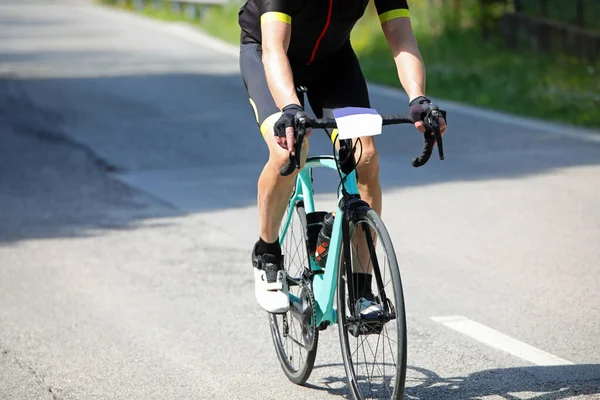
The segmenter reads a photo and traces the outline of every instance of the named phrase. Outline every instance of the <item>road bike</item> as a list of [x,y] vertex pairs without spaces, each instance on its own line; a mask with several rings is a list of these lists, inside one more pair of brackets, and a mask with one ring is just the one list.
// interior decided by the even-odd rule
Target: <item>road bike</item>
[[[296,136],[295,153],[279,173],[289,175],[296,169],[300,169],[280,230],[280,240],[289,290],[290,310],[283,314],[269,314],[271,335],[282,369],[291,382],[302,385],[309,378],[315,362],[320,331],[337,323],[339,333],[342,356],[350,391],[356,400],[374,398],[403,399],[407,361],[406,317],[400,272],[392,241],[379,215],[360,197],[357,182],[355,154],[361,140],[333,138],[333,156],[325,155],[310,157],[301,166],[302,148],[307,128],[324,128],[330,137],[335,136],[336,118],[310,119],[298,114],[294,122]],[[317,239],[326,212],[315,210],[313,183],[314,168],[328,168],[338,172],[340,180],[328,255],[323,269],[314,261]],[[440,160],[444,158],[442,139],[438,119],[446,113],[431,105],[424,120],[426,130],[424,152],[412,161],[413,166],[420,167],[428,161],[437,142]],[[378,311],[365,317],[356,311],[356,272],[371,273],[372,293],[378,305]],[[414,122],[408,115],[381,116],[381,126]],[[336,153],[336,140],[340,144]]]

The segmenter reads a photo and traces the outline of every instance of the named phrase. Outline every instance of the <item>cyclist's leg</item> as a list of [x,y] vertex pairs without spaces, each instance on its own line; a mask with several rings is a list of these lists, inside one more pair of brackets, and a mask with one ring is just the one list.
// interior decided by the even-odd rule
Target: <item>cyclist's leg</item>
[[[275,242],[278,238],[278,234],[279,228],[295,183],[295,180],[298,170],[286,177],[281,176],[279,170],[284,166],[288,159],[288,152],[280,147],[275,140],[273,132],[273,124],[277,119],[276,117],[274,121],[267,120],[263,125],[265,132],[263,136],[266,143],[269,149],[269,158],[263,169],[258,182],[258,204],[260,227],[260,237],[267,242]],[[308,150],[308,142],[303,147],[303,157],[305,161]]]
[[[357,58],[349,44],[336,54],[334,67],[321,77],[314,88],[309,87],[308,98],[315,113],[320,116],[333,117],[333,109],[345,107],[370,107],[370,103],[367,86]],[[379,166],[378,155],[373,137],[361,137],[362,150],[359,143],[355,156],[357,163],[358,188],[362,199],[366,201],[379,215],[382,211],[382,195],[379,177]],[[357,274],[359,287],[370,287],[372,268],[367,243],[364,234],[354,241],[353,255],[356,259],[353,263],[353,270]]]
[[[260,227],[259,232],[262,239],[270,243],[277,240],[281,220],[285,212],[286,205],[294,185],[296,176],[298,171],[294,171],[292,175],[284,177],[280,175],[279,170],[288,160],[288,151],[280,147],[274,139],[273,126],[279,117],[280,112],[272,97],[267,83],[261,58],[261,50],[257,44],[243,44],[240,62],[243,80],[249,95],[249,100],[255,115],[256,120],[269,151],[269,158],[263,169],[258,182],[258,203]],[[305,159],[308,148],[307,143],[303,148],[303,155]]]
[[[370,101],[367,86],[357,58],[349,43],[338,52],[332,62],[333,66],[326,74],[322,75],[313,87],[309,87],[308,98],[313,109],[318,116],[333,117],[333,109],[345,107],[370,107]],[[361,137],[362,153],[359,146],[356,154],[358,182],[359,190],[362,198],[380,215],[382,210],[382,198],[379,180],[379,168],[378,155],[375,144],[375,138],[369,137]]]
[[[269,151],[269,157],[258,179],[258,190],[257,203],[259,215],[259,238],[253,250],[253,262],[261,257],[269,261],[268,269],[281,270],[281,249],[278,242],[278,235],[279,227],[295,182],[297,171],[290,176],[284,177],[280,175],[279,170],[288,160],[288,151],[282,148],[276,143],[273,133],[273,126],[279,117],[280,112],[271,96],[264,72],[259,46],[255,44],[242,44],[240,58],[240,65],[242,76],[256,120]],[[285,283],[278,273],[277,282],[280,286],[272,285],[261,289],[259,286],[261,278],[255,269],[257,283],[256,296],[259,304],[268,311],[275,312],[284,312],[289,305],[287,295],[272,296],[277,290],[270,290],[269,287],[273,288],[282,287],[278,294],[286,292]],[[304,146],[303,154],[306,154],[308,146]],[[271,282],[276,278],[265,277]]]

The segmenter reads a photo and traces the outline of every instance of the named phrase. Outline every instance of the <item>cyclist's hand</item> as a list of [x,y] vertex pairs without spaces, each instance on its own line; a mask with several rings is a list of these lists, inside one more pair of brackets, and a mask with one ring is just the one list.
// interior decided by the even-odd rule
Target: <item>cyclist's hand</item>
[[[295,135],[294,128],[294,120],[296,113],[300,112],[304,114],[307,119],[310,117],[305,113],[303,108],[296,104],[291,104],[286,106],[282,110],[282,114],[274,125],[274,133],[276,141],[279,145],[281,147],[290,151],[293,156],[294,154]],[[306,137],[310,136],[311,132],[310,127],[306,131]]]
[[[409,112],[414,122],[415,126],[421,133],[425,133],[426,129],[423,121],[431,103],[431,102],[427,97],[423,96],[418,96],[409,103]],[[442,135],[446,132],[447,124],[445,118],[439,118],[440,126],[440,131]]]

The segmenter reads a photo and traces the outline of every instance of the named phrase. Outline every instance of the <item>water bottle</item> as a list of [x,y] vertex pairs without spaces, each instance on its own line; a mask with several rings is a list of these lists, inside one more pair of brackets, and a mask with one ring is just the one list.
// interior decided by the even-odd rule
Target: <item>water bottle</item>
[[325,268],[328,253],[330,240],[333,226],[334,222],[334,215],[331,213],[327,213],[324,218],[323,225],[319,233],[318,238],[315,254],[315,261],[321,268]]

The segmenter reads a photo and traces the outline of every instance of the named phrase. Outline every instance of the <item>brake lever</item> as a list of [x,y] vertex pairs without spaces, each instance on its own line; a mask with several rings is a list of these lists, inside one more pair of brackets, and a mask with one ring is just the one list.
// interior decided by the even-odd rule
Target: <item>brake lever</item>
[[306,116],[297,114],[295,118],[295,129],[297,133],[295,147],[294,146],[295,152],[295,166],[297,169],[301,169],[301,153],[307,125]]
[[427,114],[424,120],[424,123],[428,131],[433,131],[438,149],[439,156],[440,160],[444,160],[443,140],[439,123],[439,118],[444,117],[437,106],[433,105],[431,110]]
[[302,147],[305,135],[305,132],[307,124],[307,120],[305,116],[296,114],[294,121],[294,126],[295,138],[296,142],[294,146],[294,156],[289,152],[289,157],[285,165],[280,168],[280,175],[284,176],[288,176],[292,174],[295,169],[301,169],[301,159]]

